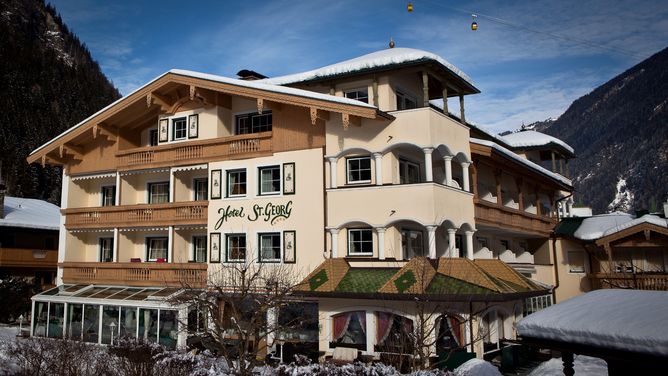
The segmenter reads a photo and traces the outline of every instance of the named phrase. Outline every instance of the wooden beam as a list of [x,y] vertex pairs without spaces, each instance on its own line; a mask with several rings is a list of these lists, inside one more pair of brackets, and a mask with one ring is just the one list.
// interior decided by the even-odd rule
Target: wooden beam
[[460,119],[462,124],[466,124],[465,114],[464,97],[464,96],[460,94],[459,96],[460,106]]
[[350,115],[347,113],[342,113],[342,123],[344,130],[347,130],[350,124]]
[[428,74],[425,70],[422,73],[423,94],[423,107],[429,107],[429,95],[428,78]]
[[312,107],[310,108],[310,112],[311,122],[314,127],[319,119],[325,121],[329,120],[329,112],[325,111],[319,110],[316,108]]
[[117,139],[117,135],[118,131],[116,127],[111,126],[104,124],[100,123],[102,124],[97,124],[97,130],[101,136],[105,137],[109,140],[112,141],[116,141]]
[[264,107],[264,102],[263,98],[257,98],[257,109],[259,114],[262,114]]
[[373,104],[374,106],[379,107],[378,85],[378,81],[376,77],[374,77],[373,80],[372,86]]
[[82,160],[83,156],[83,148],[70,145],[61,144],[59,147],[59,155],[61,158],[65,158],[67,154],[73,155],[72,156],[76,159]]
[[150,108],[154,103],[160,106],[161,110],[168,113],[175,103],[168,98],[155,92],[149,92],[146,98],[147,104],[147,108]]

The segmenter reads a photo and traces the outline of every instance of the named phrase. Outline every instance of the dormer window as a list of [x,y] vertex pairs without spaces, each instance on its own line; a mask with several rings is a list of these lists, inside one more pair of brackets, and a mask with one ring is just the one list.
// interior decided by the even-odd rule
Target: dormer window
[[187,135],[187,129],[186,118],[184,117],[182,118],[177,118],[172,120],[173,127],[172,138],[174,140],[181,140],[186,139]]
[[258,112],[238,115],[236,117],[236,127],[235,132],[237,135],[254,133],[267,132],[272,130],[272,115],[271,111],[265,111],[261,114],[257,113]]
[[357,89],[344,92],[344,96],[347,98],[357,100],[366,103],[368,103],[369,100],[368,95],[368,89],[366,88],[359,88],[361,89]]

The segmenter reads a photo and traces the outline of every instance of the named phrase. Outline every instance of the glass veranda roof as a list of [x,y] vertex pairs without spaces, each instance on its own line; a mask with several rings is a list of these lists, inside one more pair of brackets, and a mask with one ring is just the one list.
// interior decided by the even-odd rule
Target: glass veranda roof
[[65,298],[85,298],[109,300],[144,301],[165,301],[183,290],[172,287],[163,288],[157,287],[145,287],[109,286],[87,285],[80,284],[78,285],[64,284],[43,292],[36,295],[35,299],[39,300],[40,297],[45,297],[56,298],[60,297]]

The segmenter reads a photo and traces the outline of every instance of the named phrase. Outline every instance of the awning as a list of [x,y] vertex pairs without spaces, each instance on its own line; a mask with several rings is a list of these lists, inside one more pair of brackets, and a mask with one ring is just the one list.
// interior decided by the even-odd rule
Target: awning
[[154,287],[106,286],[78,284],[76,285],[68,284],[64,284],[31,297],[33,301],[54,302],[61,302],[87,304],[119,305],[140,306],[163,306],[170,307],[169,300],[184,291],[182,288],[166,287],[168,288]]
[[158,169],[153,169],[135,170],[121,171],[119,172],[122,176],[133,175],[151,173],[159,173],[170,172],[170,168],[156,168]]
[[207,170],[208,168],[208,164],[200,164],[198,165],[183,166],[177,167],[173,167],[172,170],[174,172],[184,171],[201,170]]
[[70,179],[73,181],[88,180],[96,179],[109,178],[113,178],[117,177],[115,171],[110,173],[97,174],[91,175],[86,175],[74,176]]

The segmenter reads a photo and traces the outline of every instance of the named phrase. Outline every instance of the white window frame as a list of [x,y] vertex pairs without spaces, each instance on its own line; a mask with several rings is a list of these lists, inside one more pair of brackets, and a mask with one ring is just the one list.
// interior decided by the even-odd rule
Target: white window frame
[[[99,237],[98,240],[98,262],[114,262],[114,237],[112,236],[108,236],[110,237],[104,236],[106,237]],[[109,241],[110,239],[110,248],[109,248],[111,256],[111,261],[106,261],[103,259],[103,255],[104,247],[103,242]]]
[[146,260],[149,262],[157,262],[158,259],[163,257],[157,257],[153,258],[152,251],[153,253],[152,245],[151,241],[156,240],[164,240],[165,244],[165,256],[164,258],[167,263],[169,256],[169,242],[168,237],[164,236],[147,236],[145,241],[146,253]]
[[[115,200],[116,192],[116,186],[114,185],[104,185],[106,186],[102,186],[100,191],[101,193],[101,206],[111,206],[115,206],[116,204]],[[106,205],[106,202],[107,196],[105,196],[105,191],[109,189],[111,189],[111,195],[110,200],[111,198],[111,203],[108,205]]]
[[[188,120],[187,122],[188,117],[186,116],[183,117],[179,116],[180,117],[175,117],[171,119],[172,141],[176,141],[185,140],[187,139],[188,129]],[[177,137],[177,130],[176,126],[177,122],[180,122],[183,121],[183,136],[181,137]]]
[[[234,131],[235,135],[252,134],[267,132],[273,131],[273,114],[271,110],[265,110],[261,113],[255,112],[242,112],[234,114]],[[262,125],[258,125],[258,130],[255,130],[253,124],[253,119],[258,118],[266,118],[268,117],[271,116],[271,124],[268,125],[269,129],[265,130],[261,130]],[[240,132],[239,121],[240,118],[245,118],[251,123],[247,126],[249,127],[249,132],[242,133]]]
[[[368,87],[357,87],[359,88],[347,89],[349,90],[344,90],[344,96],[345,98],[357,100],[364,103],[369,103],[369,92]],[[360,97],[358,94],[360,93],[365,93],[365,96]],[[355,93],[355,97],[350,97],[347,95]],[[362,100],[359,98],[364,98],[367,100]]]
[[[282,236],[281,232],[262,232],[257,234],[258,245],[257,247],[259,251],[258,254],[258,261],[262,263],[280,263],[282,259]],[[278,237],[278,258],[263,258],[263,249],[262,238],[265,236]],[[273,249],[273,243],[272,246]]]
[[[241,168],[235,169],[226,170],[225,177],[226,184],[225,191],[225,197],[231,198],[234,197],[243,197],[247,196],[248,192],[248,174],[246,168]],[[245,193],[241,194],[233,194],[230,184],[230,175],[235,173],[239,173],[242,172],[247,176],[243,184],[245,188]]]
[[[238,263],[245,262],[248,255],[248,236],[244,233],[231,233],[225,235],[225,262]],[[234,259],[230,258],[230,237],[243,237],[245,245],[244,246],[244,259]]]
[[[170,182],[168,181],[156,181],[154,182],[148,182],[146,183],[147,191],[147,203],[150,204],[160,204],[169,203],[170,189]],[[159,203],[157,203],[153,202],[151,188],[155,185],[160,185],[166,184],[167,186],[167,201]]]
[[[399,160],[399,172],[400,184],[416,184],[422,182],[422,169],[420,164],[413,161],[407,158],[400,157]],[[417,168],[418,176],[417,182],[402,182],[401,179],[404,172],[407,179],[408,175],[408,166],[413,166]]]
[[[372,256],[374,247],[373,232],[372,228],[353,228],[347,230],[347,242],[348,246],[347,253],[348,256]],[[358,232],[360,233],[368,231],[371,235],[371,240],[369,241],[360,240],[359,242],[363,244],[366,243],[371,243],[370,247],[371,251],[369,252],[350,252],[353,248],[353,241],[352,232]]]
[[[207,234],[198,234],[192,236],[191,240],[192,244],[191,251],[192,249],[191,257],[189,261],[196,263],[207,263],[208,259],[208,253]],[[197,239],[204,239],[204,260],[197,261]]]
[[207,177],[199,177],[197,178],[193,178],[193,200],[195,201],[199,201],[197,197],[198,193],[198,184],[204,183],[205,192],[205,198],[200,200],[208,200],[209,197],[208,186],[209,185]]
[[[360,156],[356,157],[352,157],[346,158],[346,184],[366,184],[371,183],[371,179],[373,175],[373,170],[370,156]],[[350,175],[351,170],[360,172],[368,169],[362,168],[358,168],[354,170],[351,169],[350,162],[355,161],[360,161],[362,160],[367,160],[369,164],[369,169],[368,167],[369,175],[369,179],[351,180],[351,173]]]
[[[258,193],[259,196],[265,196],[280,195],[282,191],[282,171],[281,164],[274,165],[260,166],[257,169]],[[278,171],[278,189],[275,191],[263,192],[263,187],[262,170],[274,169]],[[274,181],[273,176],[271,181]]]
[[[402,242],[405,234],[407,235],[406,240],[405,258],[412,258],[418,256],[427,256],[427,251],[425,245],[425,239],[426,239],[424,231],[408,228],[402,228],[400,232],[402,238]],[[416,255],[412,246],[412,242],[410,236],[411,233],[419,233],[421,237],[422,241],[422,248],[421,255]],[[402,249],[403,247],[403,242],[402,243]]]
[[[586,272],[586,254],[584,251],[574,250],[569,250],[568,252],[567,250],[568,264],[568,272],[571,274],[585,274]],[[582,256],[582,266],[581,270],[579,269],[575,269],[574,266],[579,267],[577,266],[572,264],[572,258],[571,254],[573,254],[574,253],[580,253]]]

